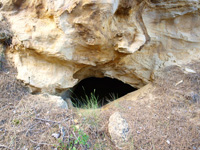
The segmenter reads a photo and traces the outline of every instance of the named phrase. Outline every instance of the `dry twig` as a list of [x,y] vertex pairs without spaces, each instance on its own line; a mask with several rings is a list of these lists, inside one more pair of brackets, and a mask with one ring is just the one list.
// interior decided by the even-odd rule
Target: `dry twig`
[[0,147],[5,148],[10,150],[14,150],[5,145],[1,145],[0,143]]

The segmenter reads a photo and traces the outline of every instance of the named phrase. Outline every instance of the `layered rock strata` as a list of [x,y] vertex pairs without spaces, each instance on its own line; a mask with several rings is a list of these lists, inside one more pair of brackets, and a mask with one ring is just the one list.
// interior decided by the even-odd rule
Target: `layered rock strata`
[[198,61],[200,57],[200,29],[199,0],[53,0],[0,0],[1,13],[4,20],[10,24],[10,33],[12,33],[12,44],[7,52],[7,56],[11,58],[18,70],[18,78],[37,90],[54,94],[70,88],[77,84],[80,81],[88,77],[109,77],[118,79],[135,87],[139,88],[154,80],[162,68],[172,65],[177,65],[181,67],[181,65],[193,61]]

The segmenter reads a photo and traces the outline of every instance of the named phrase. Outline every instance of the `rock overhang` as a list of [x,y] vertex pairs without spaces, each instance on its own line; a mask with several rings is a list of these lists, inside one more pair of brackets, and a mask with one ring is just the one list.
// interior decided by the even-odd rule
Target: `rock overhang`
[[167,66],[186,63],[192,60],[198,60],[200,56],[199,48],[200,46],[198,33],[200,26],[199,22],[200,18],[198,14],[199,6],[199,1],[188,1],[184,0],[180,2],[167,1],[167,2],[126,0],[100,1],[80,0],[66,1],[68,0],[50,2],[49,0],[33,1],[24,1],[19,7],[12,7],[16,4],[6,1],[2,3],[2,13],[10,24],[13,33],[12,46],[8,52],[8,56],[11,58],[18,70],[18,78],[31,86],[44,92],[53,93],[71,88],[80,81],[88,77],[109,77],[118,79],[134,87],[139,88],[153,81],[155,76],[159,76],[159,70]]

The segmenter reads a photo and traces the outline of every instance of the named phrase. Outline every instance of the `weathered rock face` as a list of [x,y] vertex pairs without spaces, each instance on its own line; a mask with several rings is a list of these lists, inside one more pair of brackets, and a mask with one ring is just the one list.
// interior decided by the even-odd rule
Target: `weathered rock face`
[[200,56],[200,29],[199,0],[100,0],[5,0],[0,0],[1,4],[1,12],[9,23],[13,34],[12,41],[12,47],[8,52],[8,56],[11,57],[18,71],[18,79],[22,80],[33,87],[51,93],[55,93],[74,86],[78,82],[83,79],[89,77],[101,77],[105,76],[118,79],[135,87],[139,88],[150,82],[154,79],[155,75],[159,75],[159,70],[167,66],[174,64],[180,65],[186,63],[199,60]]

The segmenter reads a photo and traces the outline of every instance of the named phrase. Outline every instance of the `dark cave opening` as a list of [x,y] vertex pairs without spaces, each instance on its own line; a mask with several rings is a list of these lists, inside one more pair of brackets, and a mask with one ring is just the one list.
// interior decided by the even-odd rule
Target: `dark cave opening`
[[[97,99],[98,107],[101,107],[112,101],[125,95],[136,90],[138,90],[137,89],[127,84],[126,84],[119,80],[106,77],[102,78],[90,77],[91,78],[87,78],[81,81],[74,87],[69,91],[71,92],[70,96],[73,106],[76,107],[81,108],[85,106],[88,106],[88,99],[92,100],[95,96],[96,101]],[[88,107],[93,107],[91,106],[90,106]]]

